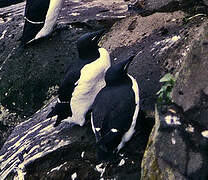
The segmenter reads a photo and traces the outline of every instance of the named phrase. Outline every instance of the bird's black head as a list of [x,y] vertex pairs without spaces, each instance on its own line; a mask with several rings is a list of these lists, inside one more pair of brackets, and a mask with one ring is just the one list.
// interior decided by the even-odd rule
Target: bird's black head
[[100,47],[98,45],[100,39],[104,32],[104,30],[100,30],[95,32],[89,33],[87,33],[82,36],[78,39],[77,45],[79,56],[80,59],[93,61],[94,60],[100,57],[99,51],[98,50]]
[[127,72],[129,65],[133,59],[135,57],[133,56],[132,56],[126,60],[112,66],[108,69],[106,73],[105,80],[108,86],[109,85],[116,84],[126,80],[128,77]]

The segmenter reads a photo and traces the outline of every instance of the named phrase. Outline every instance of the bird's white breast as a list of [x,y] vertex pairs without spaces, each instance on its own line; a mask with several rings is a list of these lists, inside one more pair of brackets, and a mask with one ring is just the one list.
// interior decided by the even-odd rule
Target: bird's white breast
[[80,116],[84,116],[79,120],[83,121],[85,115],[93,103],[96,96],[102,88],[106,85],[105,80],[105,74],[107,70],[110,66],[111,64],[109,55],[107,51],[103,48],[99,48],[100,56],[100,58],[86,65],[82,68],[80,78],[77,82],[77,86],[76,86],[72,95],[71,101],[71,105],[72,113],[77,122],[78,121]]
[[99,91],[101,87],[99,86],[102,86],[102,88],[105,84],[105,79],[104,81],[105,74],[107,70],[110,66],[110,58],[108,53],[104,48],[100,48],[99,50],[100,54],[100,58],[99,58],[91,63],[86,65],[82,68],[80,78],[77,83],[79,84],[75,87],[75,89],[73,95],[74,96],[78,95],[79,96],[83,94],[84,95],[87,93],[92,94],[90,93],[94,94],[94,91]]
[[49,9],[48,9],[45,21],[44,26],[36,36],[35,39],[36,39],[46,36],[51,33],[56,22],[59,14],[60,10],[61,9],[63,0],[50,0]]

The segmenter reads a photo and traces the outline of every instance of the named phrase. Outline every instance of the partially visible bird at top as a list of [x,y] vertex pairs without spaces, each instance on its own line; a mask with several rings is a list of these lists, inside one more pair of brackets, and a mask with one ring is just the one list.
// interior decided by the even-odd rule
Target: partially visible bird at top
[[136,123],[139,110],[139,90],[138,85],[135,79],[130,75],[127,72],[128,67],[134,56],[133,56],[128,59],[115,65],[113,65],[107,70],[105,78],[106,82],[106,86],[99,92],[92,106],[91,121],[92,129],[95,135],[96,140],[96,144],[97,154],[99,160],[108,160],[114,157],[120,150],[124,146],[126,142],[130,140],[135,130]]
[[62,6],[63,0],[26,0],[25,15],[25,22],[22,36],[20,39],[22,45],[28,44],[29,43],[33,41],[44,37],[49,35],[52,32],[57,20],[60,11]]
[[52,110],[48,115],[47,118],[57,115],[55,126],[59,125],[62,120],[71,124],[75,124],[83,126],[85,122],[85,118],[87,114],[90,110],[96,96],[101,89],[105,86],[105,82],[104,78],[107,70],[111,64],[109,54],[106,49],[98,47],[98,43],[105,30],[100,30],[95,32],[85,34],[78,39],[77,46],[79,58],[68,66],[67,72],[58,92],[58,102]]

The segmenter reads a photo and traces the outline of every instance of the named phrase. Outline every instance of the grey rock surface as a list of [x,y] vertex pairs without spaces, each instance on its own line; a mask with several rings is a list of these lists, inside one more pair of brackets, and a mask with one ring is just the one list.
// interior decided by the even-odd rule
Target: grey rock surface
[[183,18],[187,15],[179,10],[173,13],[156,13],[146,17],[142,17],[138,15],[133,15],[115,23],[107,35],[103,39],[102,45],[110,52],[111,59],[116,63],[123,60],[134,53],[136,56],[131,64],[129,68],[129,73],[135,77],[139,83],[141,100],[141,108],[146,111],[154,111],[154,105],[156,102],[156,95],[155,95],[161,86],[159,79],[168,72],[174,73],[181,69],[186,56],[189,51],[189,47],[192,43],[193,39],[203,20],[199,18],[193,23],[183,24]]
[[207,61],[207,48],[206,44],[207,40],[208,27],[206,22],[200,26],[196,32],[193,43],[189,45],[190,50],[186,56],[186,60],[185,60],[177,78],[176,84],[173,91],[173,99],[178,105],[173,104],[172,106],[163,106],[162,108],[156,109],[156,123],[150,136],[147,148],[142,163],[142,179],[150,179],[156,177],[160,179],[207,179],[208,175],[207,170],[207,153],[206,153],[208,145],[207,127],[207,115],[208,111],[207,106],[208,101],[207,90],[207,78],[206,80],[208,70],[206,65]]
[[0,8],[8,6],[19,3],[25,1],[23,0],[0,0]]
[[195,14],[196,13],[207,13],[207,7],[204,7],[202,0],[197,1],[193,0],[185,1],[187,0],[160,0],[162,1],[154,0],[138,0],[133,3],[129,3],[129,10],[134,11],[135,11],[143,16],[147,16],[153,13],[158,12],[173,12],[179,10],[187,11],[187,12]]
[[203,0],[203,1],[208,7],[208,1],[207,0]]
[[186,62],[183,68],[179,74],[179,76],[174,89],[173,92],[173,98],[176,103],[180,105],[186,110],[190,109],[199,99],[200,97],[200,91],[203,91],[207,93],[208,84],[207,79],[208,72],[206,66],[207,68],[207,55],[208,49],[207,44],[208,40],[207,37],[208,33],[207,29],[208,27],[206,23],[205,24],[205,25],[199,28],[199,33],[197,37],[196,36],[196,41],[192,47],[190,47],[191,49],[190,53],[188,54]]
[[[144,155],[142,165],[142,172],[141,179],[150,179],[154,178],[161,179],[178,179],[182,180],[189,179],[207,179],[208,176],[207,171],[207,156],[205,152],[207,147],[207,139],[200,134],[195,128],[187,115],[187,112],[183,113],[182,108],[177,106],[175,104],[163,107],[163,109],[156,109],[156,122],[152,132],[150,136],[148,144],[147,149]],[[192,113],[192,115],[195,113],[193,109],[188,114]],[[170,121],[170,116],[172,116],[172,121]]]
[[141,128],[140,120],[138,120],[137,129],[136,133],[133,139],[129,144],[127,149],[122,151],[117,160],[114,160],[110,163],[101,163],[96,158],[95,145],[95,141],[89,118],[85,126],[81,127],[77,126],[70,127],[67,123],[63,123],[57,127],[53,127],[56,118],[45,119],[47,115],[56,102],[56,98],[47,105],[35,113],[32,117],[16,126],[14,130],[5,143],[0,152],[0,178],[3,179],[17,178],[34,179],[67,179],[73,175],[75,171],[79,179],[97,179],[101,177],[108,178],[125,178],[130,177],[137,180],[141,174],[137,170],[140,166],[140,161],[146,140],[148,136],[148,132]]

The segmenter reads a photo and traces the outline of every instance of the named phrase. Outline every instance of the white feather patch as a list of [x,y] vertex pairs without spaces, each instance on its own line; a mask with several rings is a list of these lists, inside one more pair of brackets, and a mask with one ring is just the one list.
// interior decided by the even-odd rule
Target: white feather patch
[[71,179],[74,180],[77,178],[77,173],[76,172],[71,175]]
[[100,128],[95,128],[96,131],[100,131]]
[[123,166],[125,164],[125,160],[123,159],[122,158],[118,166]]
[[119,131],[118,130],[114,128],[110,130],[115,133]]
[[96,132],[93,121],[93,116],[91,112],[91,123],[92,129],[95,135]]
[[43,22],[37,22],[29,20],[27,17],[24,17],[24,19],[30,23],[35,24],[43,24],[45,22],[41,21]]

